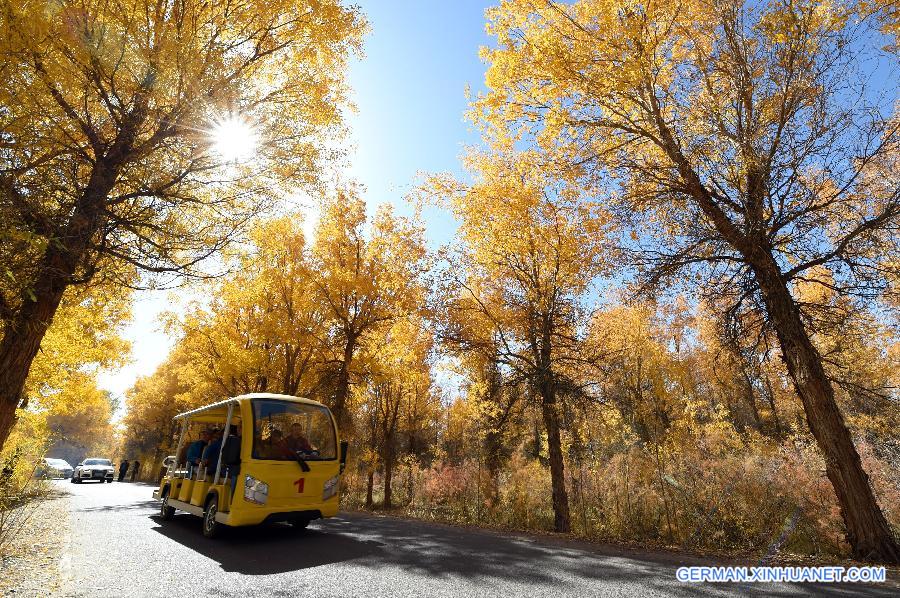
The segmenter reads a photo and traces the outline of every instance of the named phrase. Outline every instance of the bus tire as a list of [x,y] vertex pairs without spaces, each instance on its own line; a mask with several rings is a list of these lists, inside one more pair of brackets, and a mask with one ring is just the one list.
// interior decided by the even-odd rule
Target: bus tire
[[300,531],[306,529],[310,523],[309,519],[302,518],[300,519],[294,519],[290,521],[291,527],[296,531]]
[[215,520],[215,516],[218,511],[218,496],[212,495],[207,499],[204,511],[202,529],[203,535],[208,538],[214,538],[218,536],[221,530],[222,525]]
[[168,486],[164,488],[161,498],[160,518],[165,521],[171,520],[174,516],[175,512],[175,508],[168,505],[169,494],[170,492],[170,487]]

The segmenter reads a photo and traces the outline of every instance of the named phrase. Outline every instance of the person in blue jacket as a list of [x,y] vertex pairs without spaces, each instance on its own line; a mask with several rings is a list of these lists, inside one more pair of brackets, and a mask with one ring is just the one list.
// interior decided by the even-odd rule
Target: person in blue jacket
[[210,441],[202,451],[200,462],[205,466],[207,478],[214,476],[222,446],[223,431],[216,429],[210,435]]
[[203,454],[203,452],[209,442],[210,436],[210,432],[204,429],[200,432],[199,439],[191,443],[188,448],[185,459],[191,476],[193,475],[194,470],[198,467]]

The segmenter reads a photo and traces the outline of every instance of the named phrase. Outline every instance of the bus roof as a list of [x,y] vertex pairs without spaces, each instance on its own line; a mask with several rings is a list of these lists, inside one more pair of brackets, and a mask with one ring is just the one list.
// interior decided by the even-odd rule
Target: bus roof
[[185,412],[179,414],[174,417],[175,420],[192,417],[210,411],[224,410],[231,403],[238,403],[245,400],[258,399],[270,399],[309,404],[319,406],[324,406],[320,403],[311,399],[287,395],[268,393],[250,393],[230,398]]

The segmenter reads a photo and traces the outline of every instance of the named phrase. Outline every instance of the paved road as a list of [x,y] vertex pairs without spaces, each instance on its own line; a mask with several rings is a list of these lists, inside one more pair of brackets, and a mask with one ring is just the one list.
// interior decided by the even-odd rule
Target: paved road
[[614,548],[550,538],[472,530],[392,518],[349,514],[312,524],[309,529],[297,533],[285,525],[231,529],[219,539],[209,540],[201,536],[199,518],[183,514],[166,523],[156,518],[157,504],[151,497],[152,487],[139,484],[65,484],[60,487],[71,492],[72,537],[65,561],[71,596],[249,597],[328,596],[526,596],[533,598],[565,596],[809,596],[896,596],[897,587],[769,585],[684,585],[674,579],[675,568],[683,564],[715,564],[672,554],[627,552]]

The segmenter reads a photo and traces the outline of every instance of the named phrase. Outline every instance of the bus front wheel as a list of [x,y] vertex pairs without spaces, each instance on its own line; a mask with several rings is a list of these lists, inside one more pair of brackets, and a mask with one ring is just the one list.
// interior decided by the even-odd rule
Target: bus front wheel
[[175,512],[175,508],[168,505],[170,489],[169,487],[165,487],[161,499],[160,516],[162,520],[167,521],[171,520],[174,516]]
[[218,500],[216,496],[212,496],[207,499],[206,507],[204,511],[202,532],[205,537],[210,538],[214,538],[219,535],[221,529],[221,525],[215,518],[217,511],[217,506]]

